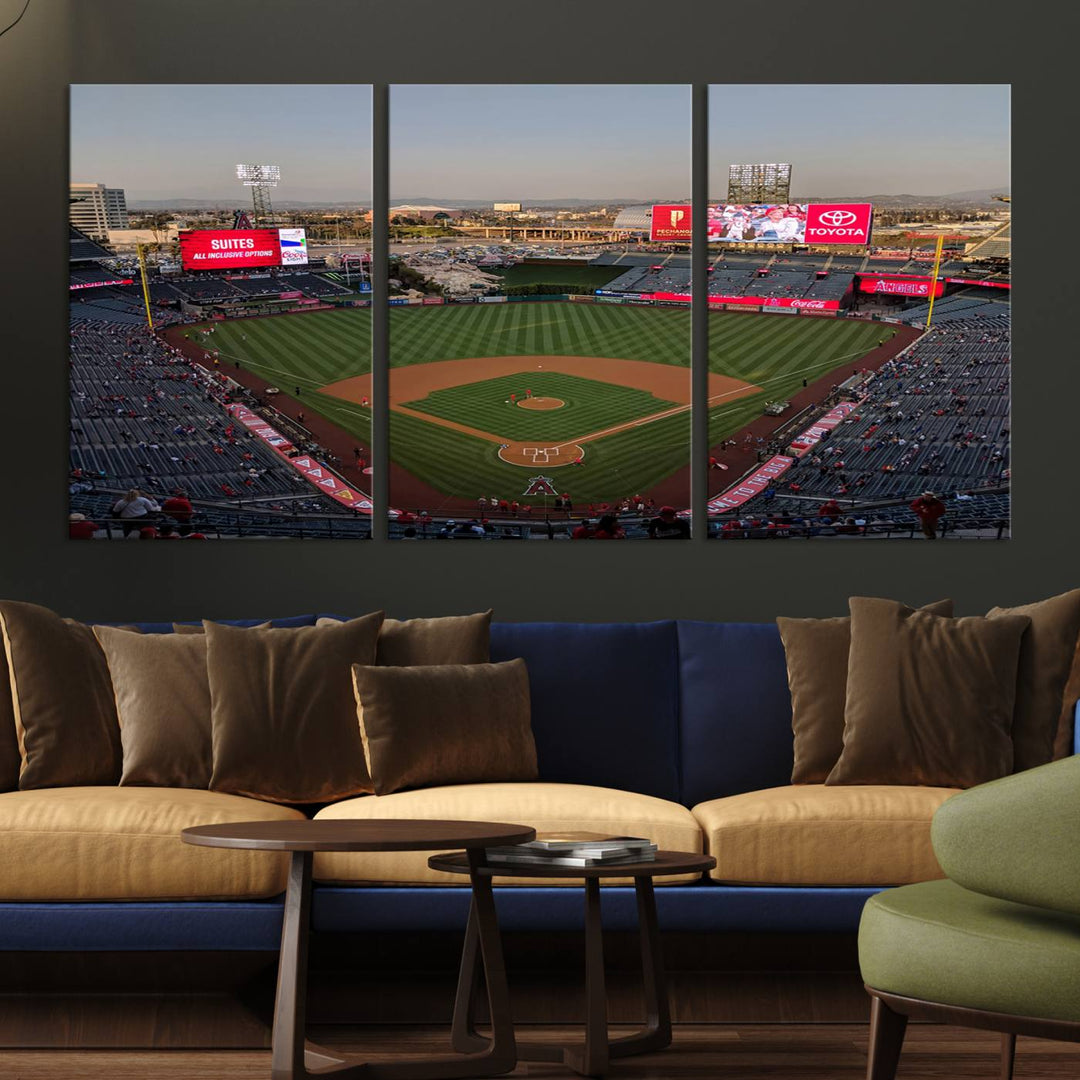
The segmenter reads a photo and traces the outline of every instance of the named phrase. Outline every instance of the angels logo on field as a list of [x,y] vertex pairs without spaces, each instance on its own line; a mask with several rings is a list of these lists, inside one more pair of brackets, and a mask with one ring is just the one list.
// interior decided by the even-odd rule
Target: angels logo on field
[[543,476],[537,476],[530,479],[528,488],[523,492],[523,496],[530,496],[549,495],[555,497],[557,493],[553,485],[553,479]]

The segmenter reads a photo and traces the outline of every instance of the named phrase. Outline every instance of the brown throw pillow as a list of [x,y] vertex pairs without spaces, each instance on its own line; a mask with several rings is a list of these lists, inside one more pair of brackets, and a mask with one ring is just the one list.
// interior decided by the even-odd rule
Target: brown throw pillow
[[117,784],[121,770],[121,742],[107,662],[90,627],[59,616],[46,608],[23,602],[0,601],[0,625],[3,633],[20,756],[19,789],[67,786]]
[[[839,759],[843,748],[844,718],[849,650],[851,637],[849,616],[819,619],[779,617],[777,621],[785,652],[792,703],[792,724],[794,739],[794,763],[791,784],[823,784]],[[945,617],[952,617],[953,600],[941,600],[920,609]]]
[[[405,620],[385,619],[378,640],[376,664],[380,666],[421,666],[488,663],[490,656],[490,626],[493,612],[489,611],[470,615]],[[328,617],[317,619],[316,626],[335,625],[339,620]]]
[[17,790],[21,763],[13,702],[5,652],[0,647],[0,792],[7,792]]
[[1029,616],[1031,623],[1021,643],[1012,737],[1014,748],[1014,771],[1019,772],[1048,763],[1054,759],[1055,741],[1060,719],[1065,691],[1080,633],[1080,588],[1040,602],[1011,608],[994,607],[987,615],[991,619],[1014,615]]
[[357,719],[351,673],[353,664],[373,664],[382,611],[330,627],[248,629],[205,623],[212,724],[213,768],[210,789],[283,803],[327,802],[371,791]]
[[852,620],[842,756],[827,778],[827,784],[917,785],[966,788],[1008,774],[1012,769],[1011,731],[1021,639],[1031,620],[1025,616],[945,618],[883,599],[850,598]]
[[[181,635],[201,635],[205,634],[203,622],[198,624],[180,623],[172,623],[173,634]],[[267,629],[273,625],[269,620],[255,625],[250,629]],[[247,629],[245,626],[240,628]]]
[[140,634],[99,625],[93,630],[105,653],[112,678],[123,752],[123,768],[120,785],[131,785],[207,789],[211,774],[211,702],[206,661],[206,636],[182,634]]
[[440,785],[537,779],[537,757],[531,726],[529,682],[525,660],[517,659],[505,663],[401,667],[353,666],[353,682],[366,762],[376,796],[403,789]]
[[1074,754],[1075,726],[1075,712],[1077,703],[1080,699],[1080,642],[1078,642],[1071,669],[1064,693],[1063,704],[1058,724],[1054,748],[1054,759],[1058,760]]

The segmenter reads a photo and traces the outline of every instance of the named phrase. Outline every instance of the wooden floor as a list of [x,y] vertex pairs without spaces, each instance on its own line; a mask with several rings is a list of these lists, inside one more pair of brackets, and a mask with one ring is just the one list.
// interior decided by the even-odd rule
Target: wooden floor
[[[662,1053],[616,1062],[610,1075],[635,1080],[863,1080],[868,1030],[863,1025],[823,1024],[811,1025],[678,1025],[673,1046]],[[223,1052],[1,1051],[0,1080],[254,1080],[269,1078],[269,1052]],[[918,1023],[909,1028],[897,1080],[995,1080],[998,1076],[998,1035]],[[327,1028],[313,1033],[326,1046],[389,1061],[396,1055],[414,1056],[446,1050],[446,1028],[385,1027]],[[1080,1076],[1080,1046],[1023,1038],[1018,1044],[1016,1080],[1061,1080]],[[555,1065],[523,1064],[511,1076],[515,1078],[572,1078],[575,1074]],[[528,1028],[528,1037],[562,1042],[574,1037],[574,1028]]]

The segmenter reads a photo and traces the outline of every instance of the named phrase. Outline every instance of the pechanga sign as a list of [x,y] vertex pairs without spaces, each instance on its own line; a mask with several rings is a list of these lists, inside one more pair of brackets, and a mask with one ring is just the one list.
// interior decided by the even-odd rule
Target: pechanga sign
[[692,215],[690,204],[664,204],[652,206],[650,233],[650,240],[655,242],[672,241],[690,244],[692,239],[691,226]]

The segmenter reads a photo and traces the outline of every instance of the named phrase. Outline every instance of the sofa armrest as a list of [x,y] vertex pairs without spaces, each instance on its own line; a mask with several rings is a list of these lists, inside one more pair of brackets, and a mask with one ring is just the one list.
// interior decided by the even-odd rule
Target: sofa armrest
[[981,785],[948,799],[934,815],[931,834],[934,851],[946,875],[960,886],[997,898],[1080,915],[1080,755]]

